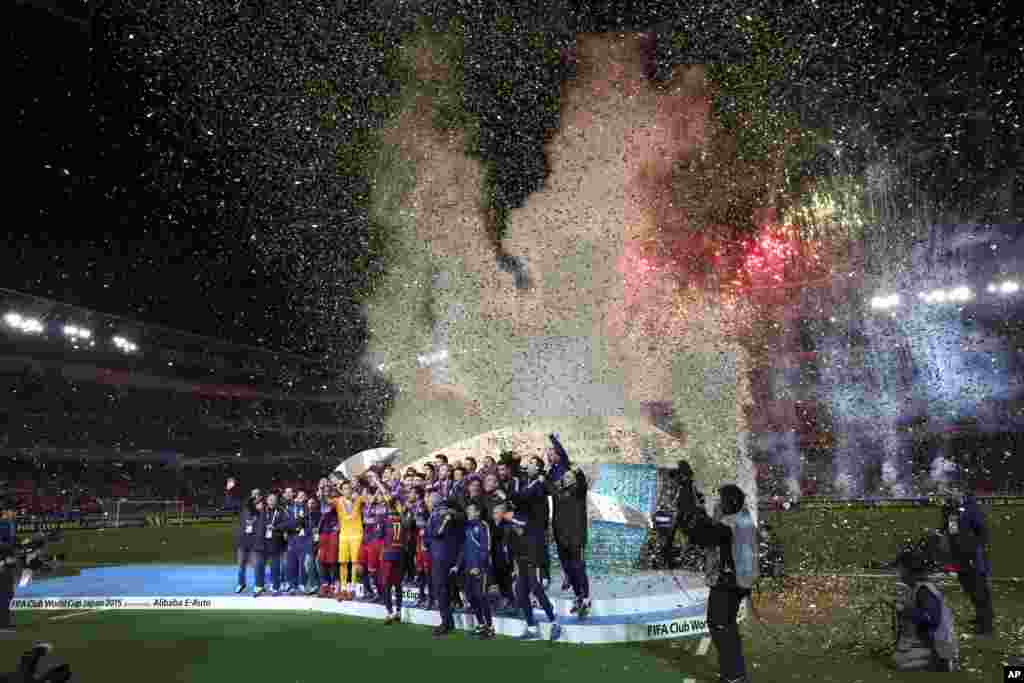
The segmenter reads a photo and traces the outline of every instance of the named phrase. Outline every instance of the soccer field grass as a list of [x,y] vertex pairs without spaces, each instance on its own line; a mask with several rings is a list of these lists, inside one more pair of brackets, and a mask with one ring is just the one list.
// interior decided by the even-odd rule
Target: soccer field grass
[[0,663],[9,664],[34,640],[43,639],[56,644],[55,658],[71,664],[77,680],[98,683],[106,681],[144,681],[148,683],[250,681],[274,681],[278,683],[318,683],[329,680],[458,680],[463,677],[483,678],[488,683],[585,680],[589,683],[621,681],[623,676],[642,676],[644,681],[679,681],[679,671],[653,653],[640,648],[614,646],[597,649],[540,642],[522,643],[506,638],[479,642],[462,633],[435,640],[428,628],[405,625],[384,626],[383,622],[336,616],[271,612],[119,612],[18,614],[19,632],[16,640],[0,641]]
[[[717,663],[713,646],[706,657],[695,655],[695,640],[665,640],[623,645],[585,645],[521,643],[505,638],[480,643],[461,633],[436,641],[428,628],[408,625],[385,626],[377,621],[316,613],[185,611],[71,613],[18,611],[18,635],[0,641],[0,673],[12,669],[19,654],[37,639],[55,643],[55,659],[70,663],[78,681],[212,682],[271,679],[276,683],[329,680],[359,675],[457,681],[463,676],[486,676],[487,683],[583,680],[593,683],[639,677],[646,681],[716,681]],[[749,619],[741,625],[750,670],[756,682],[814,680],[841,683],[920,680],[921,676],[891,672],[883,648],[891,643],[891,616],[871,604],[890,593],[889,580],[796,578],[767,584],[757,600],[767,624]],[[890,557],[902,539],[936,523],[936,509],[900,511],[888,510],[801,511],[767,515],[787,544],[787,563],[790,573],[861,570],[869,560]],[[67,553],[68,571],[95,565],[159,563],[224,564],[232,562],[231,524],[203,524],[178,528],[69,531],[53,551]],[[997,609],[996,638],[978,639],[966,634],[960,642],[965,671],[943,676],[943,680],[983,683],[998,680],[1007,657],[1024,653],[1024,584],[1005,581],[993,585]],[[993,558],[997,576],[1019,574],[1016,539],[1024,535],[1021,508],[998,508],[988,512],[993,528]],[[971,607],[955,583],[944,589],[962,632],[971,613]]]
[[[488,683],[522,683],[579,680],[594,683],[629,680],[682,682],[686,677],[702,683],[716,682],[717,664],[713,646],[705,657],[696,655],[696,640],[653,641],[624,645],[572,645],[541,642],[521,643],[505,637],[482,643],[461,632],[442,639],[433,639],[429,628],[402,624],[386,626],[380,621],[306,613],[258,612],[119,611],[77,612],[18,612],[18,635],[0,642],[0,672],[13,669],[18,655],[37,640],[55,643],[54,661],[70,663],[78,681],[93,683],[267,681],[294,683],[365,679],[451,681],[480,676]],[[898,674],[889,670],[885,653],[871,652],[888,641],[888,617],[876,610],[860,611],[878,585],[787,587],[760,597],[758,603],[767,616],[775,611],[796,617],[762,624],[747,622],[741,626],[750,670],[758,683],[807,680],[841,683],[909,682],[921,680],[921,674]],[[990,639],[963,638],[961,645],[965,671],[942,676],[942,680],[984,683],[999,679],[1006,656],[1021,653],[1024,642],[1024,593],[1019,585],[1006,584],[995,587],[999,602],[998,637]],[[965,598],[953,589],[946,592],[961,624],[968,611]],[[841,588],[847,595],[832,605],[824,601]],[[823,612],[806,611],[807,601],[818,601]]]

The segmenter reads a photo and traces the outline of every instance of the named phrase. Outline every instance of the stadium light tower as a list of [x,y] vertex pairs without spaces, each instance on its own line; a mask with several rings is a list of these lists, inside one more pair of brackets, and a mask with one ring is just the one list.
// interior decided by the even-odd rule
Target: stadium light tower
[[113,339],[113,344],[120,350],[126,353],[132,353],[138,350],[138,346],[134,343],[120,336],[115,336]]
[[44,331],[44,327],[41,321],[35,318],[26,317],[13,311],[4,315],[4,321],[7,326],[26,334],[39,334]]

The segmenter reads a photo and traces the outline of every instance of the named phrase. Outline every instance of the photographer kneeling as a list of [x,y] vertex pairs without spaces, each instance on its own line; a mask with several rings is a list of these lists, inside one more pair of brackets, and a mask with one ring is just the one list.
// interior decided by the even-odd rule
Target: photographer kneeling
[[[718,653],[721,683],[748,683],[748,679],[737,620],[739,608],[742,601],[750,596],[752,586],[758,577],[756,525],[746,504],[744,492],[735,484],[728,484],[719,489],[719,501],[712,519],[699,504],[701,497],[688,476],[682,483],[678,503],[680,527],[691,542],[707,549],[706,578],[709,589],[707,621],[711,637]],[[692,472],[688,466],[681,471]]]
[[918,552],[904,552],[897,562],[901,581],[908,589],[908,593],[903,600],[895,605],[898,622],[898,630],[896,647],[892,660],[895,668],[902,671],[925,671],[948,672],[955,671],[959,654],[956,634],[952,613],[945,603],[943,595],[934,584],[928,581],[928,563]]

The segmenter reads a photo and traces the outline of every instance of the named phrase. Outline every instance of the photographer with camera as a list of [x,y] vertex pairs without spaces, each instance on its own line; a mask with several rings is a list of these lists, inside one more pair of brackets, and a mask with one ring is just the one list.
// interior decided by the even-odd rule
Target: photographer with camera
[[994,625],[994,613],[990,582],[991,568],[986,549],[990,541],[989,529],[983,512],[974,496],[963,492],[959,486],[953,486],[942,511],[942,530],[948,539],[952,558],[957,567],[958,581],[974,606],[976,615],[973,621],[976,635],[992,636]]
[[4,675],[0,675],[0,683],[69,683],[72,679],[72,673],[70,667],[66,664],[51,667],[41,671],[42,661],[54,649],[50,643],[40,642],[34,644],[31,649],[24,653],[20,659],[18,671]]
[[62,555],[47,559],[42,556],[42,549],[50,542],[60,540],[61,536],[59,531],[37,536],[19,543],[16,534],[17,530],[15,502],[5,497],[2,504],[2,519],[0,519],[0,633],[14,633],[15,629],[12,618],[11,605],[17,585],[26,585],[31,578],[32,572],[51,570],[63,559]]
[[679,513],[677,522],[690,541],[706,549],[706,579],[709,589],[707,621],[711,637],[718,653],[721,683],[748,683],[737,618],[740,605],[745,598],[749,598],[751,590],[759,575],[757,555],[757,530],[742,490],[734,484],[727,484],[719,489],[719,501],[711,518],[700,504],[703,499],[693,483],[692,470],[688,463],[681,462],[679,468],[681,480],[677,506]]
[[919,671],[950,672],[955,670],[959,654],[958,645],[952,613],[946,605],[941,591],[932,583],[928,582],[929,562],[917,551],[905,551],[897,561],[901,582],[908,590],[894,606],[898,625],[896,648],[892,658],[893,666],[899,671]]

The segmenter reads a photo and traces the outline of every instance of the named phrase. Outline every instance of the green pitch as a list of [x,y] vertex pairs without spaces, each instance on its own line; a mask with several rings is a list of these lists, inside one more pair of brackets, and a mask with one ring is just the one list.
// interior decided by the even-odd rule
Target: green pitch
[[[0,640],[0,673],[12,670],[19,654],[37,639],[55,643],[55,657],[72,665],[77,680],[89,683],[272,681],[279,683],[316,682],[373,676],[389,680],[442,681],[442,671],[453,681],[481,676],[488,683],[582,680],[591,683],[638,680],[682,682],[687,676],[704,683],[717,680],[715,650],[698,657],[694,640],[655,641],[631,645],[582,646],[516,642],[505,638],[480,643],[461,633],[436,641],[428,628],[325,615],[248,612],[115,612],[78,613],[17,612],[18,635]],[[757,683],[817,680],[833,683],[921,680],[922,675],[900,675],[888,670],[885,647],[891,643],[890,615],[871,605],[892,587],[886,580],[851,581],[847,599],[814,619],[801,617],[762,625],[752,618],[741,625],[751,674]],[[857,571],[871,558],[890,557],[903,536],[917,535],[937,522],[935,509],[922,510],[812,511],[768,515],[786,542],[788,570],[794,574],[810,571]],[[101,564],[231,562],[231,524],[204,524],[179,528],[70,531],[55,551],[67,553],[68,570]],[[996,638],[977,639],[965,634],[960,643],[965,670],[942,680],[984,683],[998,679],[1007,656],[1024,654],[1024,584],[1003,580],[993,585],[997,611]],[[988,513],[993,527],[993,561],[997,577],[1019,574],[1018,539],[1024,537],[1022,508],[997,508]],[[823,598],[792,582],[787,586],[765,585],[759,603],[761,610],[782,612]],[[954,585],[945,591],[962,631],[972,614],[966,599]]]

